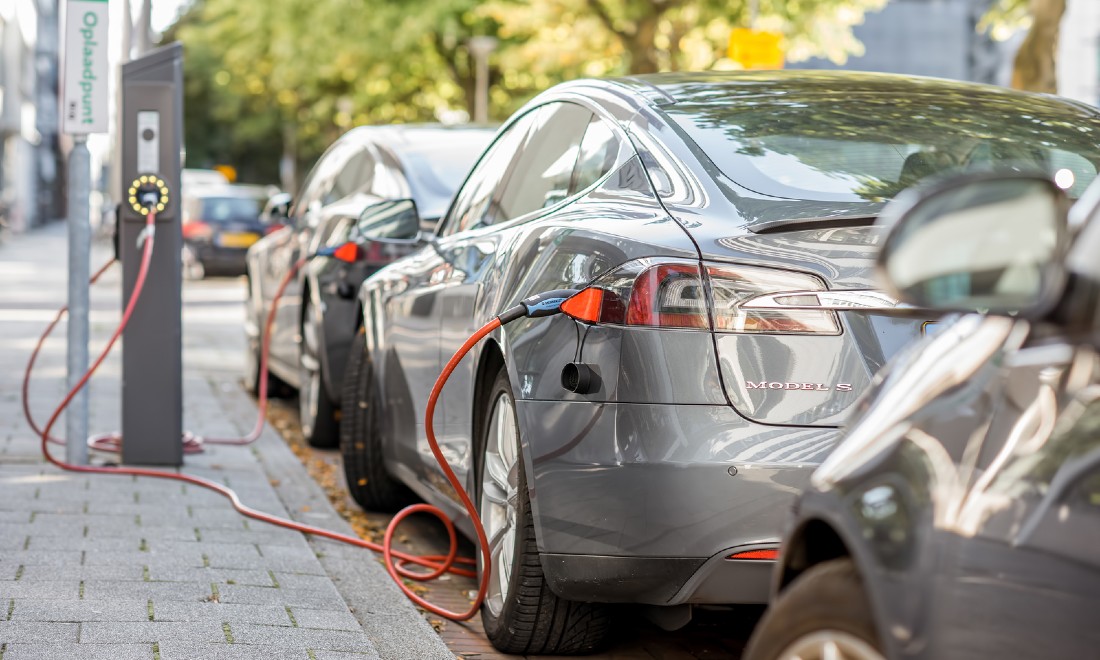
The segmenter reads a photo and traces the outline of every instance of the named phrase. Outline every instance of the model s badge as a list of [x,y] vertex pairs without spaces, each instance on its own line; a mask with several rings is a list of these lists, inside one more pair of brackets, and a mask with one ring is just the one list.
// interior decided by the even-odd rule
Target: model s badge
[[792,390],[827,391],[848,392],[852,391],[852,385],[845,383],[839,383],[831,387],[827,384],[819,383],[779,382],[772,382],[762,381],[758,382],[746,381],[747,389]]

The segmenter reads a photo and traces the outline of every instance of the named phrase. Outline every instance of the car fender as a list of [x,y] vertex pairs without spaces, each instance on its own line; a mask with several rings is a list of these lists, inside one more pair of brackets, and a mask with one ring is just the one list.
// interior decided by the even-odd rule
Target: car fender
[[[863,590],[875,615],[873,624],[887,658],[901,657],[903,647],[892,633],[898,622],[908,629],[904,622],[899,621],[891,600],[881,587],[881,581],[876,578],[882,569],[875,554],[864,539],[861,532],[846,513],[844,504],[831,496],[819,493],[809,493],[799,498],[797,518],[782,541],[780,553],[773,575],[772,603],[789,587],[798,574],[821,562],[846,556],[851,559],[862,580]],[[816,525],[823,526],[837,538],[843,546],[843,554],[837,555],[827,552],[818,553],[817,560],[796,570],[791,565],[802,556],[814,557],[814,550],[807,545],[813,543],[810,530]]]

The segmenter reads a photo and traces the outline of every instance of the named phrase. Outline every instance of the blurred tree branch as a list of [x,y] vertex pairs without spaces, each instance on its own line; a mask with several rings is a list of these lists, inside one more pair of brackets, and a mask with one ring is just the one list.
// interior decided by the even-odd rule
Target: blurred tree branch
[[[246,3],[235,0],[195,0],[165,36],[185,44],[185,120],[189,165],[233,163],[246,181],[276,181],[280,158],[293,157],[303,172],[328,144],[349,128],[363,124],[461,119],[472,107],[474,71],[467,44],[473,36],[494,36],[499,44],[490,59],[490,115],[502,119],[540,91],[562,80],[683,69],[734,68],[725,57],[731,27],[746,24],[749,0],[268,0]],[[790,62],[818,55],[838,62],[863,51],[850,30],[867,12],[879,9],[887,0],[759,0],[759,27],[783,32]]]

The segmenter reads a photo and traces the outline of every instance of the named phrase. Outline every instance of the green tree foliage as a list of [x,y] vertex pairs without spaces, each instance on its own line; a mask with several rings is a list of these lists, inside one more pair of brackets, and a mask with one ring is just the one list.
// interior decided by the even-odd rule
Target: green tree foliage
[[994,38],[1002,41],[1008,38],[1018,31],[1030,27],[1031,21],[1030,0],[990,0],[989,8],[977,27],[981,31],[991,30]]
[[[196,0],[164,37],[185,44],[185,125],[189,167],[230,162],[246,181],[277,181],[280,158],[294,157],[301,172],[343,131],[360,124],[447,120],[471,114],[475,75],[467,43],[472,36],[489,35],[499,40],[490,68],[490,115],[501,120],[538,92],[564,79],[686,69],[737,68],[724,57],[731,27],[750,24],[750,0],[274,0],[242,3],[238,0]],[[867,11],[880,9],[887,0],[760,0],[756,26],[783,33],[789,62],[819,55],[839,62],[863,51],[850,30]]]

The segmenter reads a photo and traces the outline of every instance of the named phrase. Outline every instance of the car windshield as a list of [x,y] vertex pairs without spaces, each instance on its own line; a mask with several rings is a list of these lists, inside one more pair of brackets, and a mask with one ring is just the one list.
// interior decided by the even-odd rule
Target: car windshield
[[406,172],[418,204],[421,216],[425,218],[437,218],[445,212],[451,198],[462,183],[476,160],[493,136],[491,131],[472,132],[451,144],[436,144],[432,150],[408,150],[403,154],[406,161]]
[[222,224],[232,222],[243,222],[256,221],[262,209],[263,200],[245,197],[206,197],[201,200],[201,217],[204,221]]
[[756,193],[777,198],[834,202],[885,202],[926,177],[984,169],[1040,170],[1055,178],[1076,199],[1096,176],[1100,160],[1100,115],[1068,103],[1037,96],[1030,97],[982,91],[974,94],[809,94],[733,100],[729,103],[673,104],[665,110],[728,178]]

